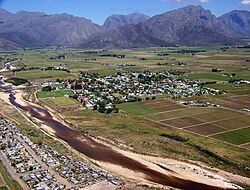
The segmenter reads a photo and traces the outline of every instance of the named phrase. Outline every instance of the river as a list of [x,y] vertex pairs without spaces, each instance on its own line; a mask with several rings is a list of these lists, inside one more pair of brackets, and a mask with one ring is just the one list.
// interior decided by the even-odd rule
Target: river
[[191,190],[217,190],[224,189],[217,187],[211,186],[193,181],[187,180],[182,179],[171,175],[166,175],[155,170],[149,168],[141,163],[118,152],[105,145],[98,142],[93,139],[89,136],[78,131],[72,129],[53,118],[49,111],[43,108],[29,104],[25,106],[22,105],[17,102],[15,97],[12,93],[9,96],[9,101],[16,107],[22,110],[41,121],[44,124],[50,127],[55,131],[55,135],[60,139],[66,142],[70,146],[81,153],[90,158],[97,161],[105,162],[121,166],[128,169],[145,174],[147,180],[160,184],[177,188]]

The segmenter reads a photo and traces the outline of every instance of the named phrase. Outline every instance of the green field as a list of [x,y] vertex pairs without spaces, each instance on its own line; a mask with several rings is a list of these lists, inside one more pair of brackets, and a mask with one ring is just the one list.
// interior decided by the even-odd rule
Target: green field
[[69,106],[77,105],[80,103],[76,100],[71,98],[65,97],[56,97],[54,100],[54,101],[58,106],[62,107]]
[[68,73],[64,71],[46,71],[37,70],[33,71],[25,71],[17,72],[16,76],[19,78],[22,78],[31,81],[37,79],[63,79],[72,78],[76,78],[76,76],[70,73]]
[[223,76],[223,73],[216,73],[210,72],[206,72],[204,73],[198,73],[190,74],[190,75],[186,77],[186,79],[193,80],[197,80],[212,81],[227,81],[231,78],[227,76]]
[[143,115],[152,114],[156,113],[157,111],[154,109],[144,105],[141,103],[136,102],[134,103],[128,103],[118,104],[117,107],[122,110],[131,114],[139,116]]
[[[231,77],[223,76],[224,72],[230,75],[236,73],[235,79],[248,79],[250,66],[246,61],[250,60],[249,49],[229,49],[224,52],[219,51],[219,47],[168,47],[166,48],[145,48],[126,50],[103,50],[94,51],[90,54],[86,53],[86,50],[74,49],[68,49],[66,48],[59,51],[55,49],[46,49],[25,51],[21,51],[16,55],[9,54],[4,58],[20,58],[21,60],[15,66],[24,67],[27,69],[34,67],[38,67],[38,70],[25,71],[17,72],[15,76],[29,80],[67,78],[78,78],[80,71],[93,72],[97,72],[101,75],[112,75],[118,72],[137,71],[141,71],[148,70],[152,71],[173,70],[179,70],[187,72],[193,71],[194,72],[185,78],[194,80],[219,81],[228,81]],[[71,72],[70,74],[63,71],[42,71],[41,69],[52,66],[55,67],[61,65],[66,65]],[[202,50],[202,52],[196,52],[197,57],[195,60],[190,53],[179,53],[187,50]],[[107,54],[112,53],[125,55],[125,58],[121,59],[116,57],[101,56]],[[213,68],[218,68],[223,71],[220,73],[214,73],[210,70]],[[61,54],[66,55],[66,59],[56,59],[54,58]],[[184,62],[187,64],[183,66],[177,64],[173,64],[177,61]],[[158,56],[162,54],[167,54],[163,56]],[[123,67],[117,67],[118,64]]]
[[250,142],[250,127],[246,128],[233,131],[220,134],[213,136],[213,137],[230,143],[238,145],[248,143]]
[[38,91],[37,96],[39,99],[43,98],[47,98],[56,97],[54,98],[59,97],[64,97],[66,95],[73,95],[73,92],[69,90],[59,90],[59,91],[43,92],[39,92]]

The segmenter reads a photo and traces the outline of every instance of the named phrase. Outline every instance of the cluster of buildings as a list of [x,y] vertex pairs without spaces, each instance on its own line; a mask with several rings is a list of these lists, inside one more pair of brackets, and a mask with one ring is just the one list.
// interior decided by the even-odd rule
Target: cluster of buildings
[[58,190],[65,189],[66,187],[65,185],[57,183],[57,181],[56,179],[49,171],[45,170],[39,170],[41,171],[36,171],[22,174],[21,179],[26,182],[31,189],[40,190]]
[[0,140],[1,152],[7,159],[10,163],[2,163],[5,164],[10,164],[15,170],[18,177],[27,183],[28,187],[35,190],[48,190],[52,189],[57,190],[65,189],[65,185],[59,183],[51,173],[43,167],[39,162],[32,154],[29,150],[30,146],[25,142],[25,137],[20,134],[16,125],[9,121],[2,119],[0,121]]
[[116,104],[130,102],[140,101],[144,99],[148,100],[151,99],[156,99],[156,97],[165,94],[170,94],[174,98],[186,97],[205,94],[216,94],[220,92],[214,89],[206,88],[201,82],[185,80],[182,79],[182,75],[180,73],[172,71],[155,73],[146,71],[148,72],[134,73],[130,72],[126,73],[118,73],[114,76],[110,76],[100,77],[94,74],[90,73],[82,73],[82,79],[69,83],[68,84],[68,88],[74,90],[78,96],[79,100],[84,103],[87,108],[93,109],[95,105],[99,102],[105,101],[108,104]]
[[179,103],[185,106],[200,107],[211,107],[215,108],[219,107],[219,105],[215,104],[202,100],[197,100],[195,101],[179,101]]
[[72,184],[82,188],[83,187],[89,186],[101,181],[106,180],[116,185],[122,185],[122,182],[115,177],[99,169],[91,167],[91,166],[86,164],[81,161],[77,161],[52,149],[52,148],[42,144],[39,145],[35,144],[32,147],[36,153],[41,158],[44,163],[50,167],[54,168],[59,174],[62,177]]
[[25,181],[29,188],[33,190],[60,190],[64,189],[77,190],[97,183],[102,181],[106,181],[114,185],[118,188],[122,186],[123,182],[110,174],[86,164],[81,161],[73,159],[52,149],[52,148],[42,144],[35,144],[28,138],[20,133],[16,124],[4,119],[0,119],[0,154],[4,156],[9,163],[3,163],[4,165],[8,164],[15,169],[15,173],[21,180]]

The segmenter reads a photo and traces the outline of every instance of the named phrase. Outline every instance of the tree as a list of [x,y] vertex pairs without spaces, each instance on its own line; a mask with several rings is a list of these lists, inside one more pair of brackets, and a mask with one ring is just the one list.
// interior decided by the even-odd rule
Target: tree
[[50,86],[44,86],[46,87],[42,87],[42,91],[45,92],[49,92],[53,90],[54,89]]
[[101,113],[105,113],[106,109],[105,106],[106,108],[106,102],[105,101],[101,101],[100,103],[99,101],[99,107],[98,111]]
[[98,108],[99,107],[95,104],[93,107],[93,110],[97,110]]

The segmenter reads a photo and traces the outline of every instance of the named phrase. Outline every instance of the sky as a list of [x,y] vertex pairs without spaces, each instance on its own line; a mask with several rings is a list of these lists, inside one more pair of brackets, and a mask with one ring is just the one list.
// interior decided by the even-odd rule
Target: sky
[[87,18],[98,24],[103,24],[106,18],[112,14],[129,14],[135,12],[140,12],[151,16],[188,5],[202,5],[206,9],[212,10],[212,13],[218,16],[235,9],[239,10],[250,10],[250,0],[0,0],[0,7],[5,9],[13,13],[17,12],[21,10],[38,12],[44,12],[48,14],[62,13],[66,13]]

